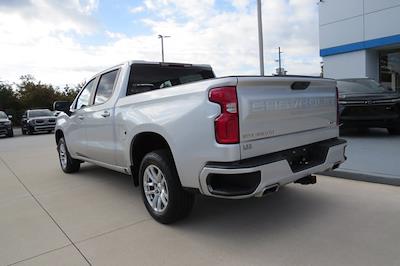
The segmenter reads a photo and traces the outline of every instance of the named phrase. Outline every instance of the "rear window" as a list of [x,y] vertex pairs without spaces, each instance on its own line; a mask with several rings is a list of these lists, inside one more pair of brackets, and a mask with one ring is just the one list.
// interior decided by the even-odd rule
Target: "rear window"
[[131,67],[130,75],[127,92],[127,95],[130,95],[154,90],[166,88],[188,83],[213,78],[215,77],[213,72],[210,68],[179,65],[161,65],[153,64],[155,65],[143,64],[133,64]]

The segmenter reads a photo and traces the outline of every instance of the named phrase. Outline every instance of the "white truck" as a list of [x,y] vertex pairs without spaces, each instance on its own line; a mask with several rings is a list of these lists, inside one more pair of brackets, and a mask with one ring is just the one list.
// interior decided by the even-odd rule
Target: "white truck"
[[156,63],[140,61],[130,61],[103,71],[90,79],[71,105],[60,102],[55,102],[55,109],[64,112],[58,115],[55,134],[61,169],[67,173],[79,171],[81,162],[88,162],[133,176],[133,184],[140,187],[145,206],[154,219],[162,223],[171,223],[187,216],[192,208],[196,193],[219,198],[238,199],[263,196],[276,191],[282,186],[290,183],[313,184],[316,180],[313,174],[336,168],[345,161],[346,141],[339,138],[336,81],[326,79],[295,76],[269,77],[253,76],[236,76],[216,78],[210,66],[172,63]]

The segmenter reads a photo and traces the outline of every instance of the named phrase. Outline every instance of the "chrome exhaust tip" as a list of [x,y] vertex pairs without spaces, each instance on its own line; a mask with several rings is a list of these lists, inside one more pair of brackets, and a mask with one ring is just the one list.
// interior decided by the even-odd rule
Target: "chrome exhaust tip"
[[263,197],[269,195],[278,191],[280,187],[280,185],[278,184],[274,184],[263,188],[261,192],[258,195],[258,197]]

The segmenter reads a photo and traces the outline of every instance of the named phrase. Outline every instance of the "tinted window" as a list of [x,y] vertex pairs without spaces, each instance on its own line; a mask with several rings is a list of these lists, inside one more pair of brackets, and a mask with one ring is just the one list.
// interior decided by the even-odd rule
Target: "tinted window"
[[118,70],[114,70],[105,74],[103,74],[100,78],[99,84],[96,93],[95,100],[95,104],[100,104],[105,102],[110,98],[112,94],[115,81],[117,76]]
[[88,106],[92,90],[93,90],[94,84],[95,79],[93,79],[85,86],[78,98],[76,104],[76,109],[80,109],[85,106]]
[[31,118],[35,117],[48,116],[54,116],[52,112],[50,110],[46,109],[42,110],[31,110],[28,112],[28,116]]
[[191,82],[213,78],[215,77],[213,72],[210,68],[187,65],[181,65],[137,64],[133,64],[131,67],[130,76],[128,86],[127,95],[130,95],[145,92],[153,90],[166,88]]

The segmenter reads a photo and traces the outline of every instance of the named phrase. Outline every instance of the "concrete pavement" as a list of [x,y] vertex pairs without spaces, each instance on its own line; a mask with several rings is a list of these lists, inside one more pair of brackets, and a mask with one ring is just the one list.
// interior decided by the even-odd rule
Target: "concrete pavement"
[[79,174],[65,175],[59,168],[53,135],[45,135],[0,138],[0,265],[174,265],[377,265],[400,265],[399,245],[400,241],[400,187],[324,177],[319,177],[319,182],[313,186],[289,185],[277,193],[266,198],[235,201],[198,197],[191,216],[182,222],[169,226],[159,225],[147,214],[138,189],[133,188],[128,176],[87,164],[83,165]]
[[333,176],[366,181],[400,186],[400,135],[389,135],[386,129],[375,129],[361,131],[353,130],[348,130],[344,131],[341,137],[348,141],[348,146],[346,150],[347,161],[341,165],[339,169],[333,172],[329,172],[326,174]]

